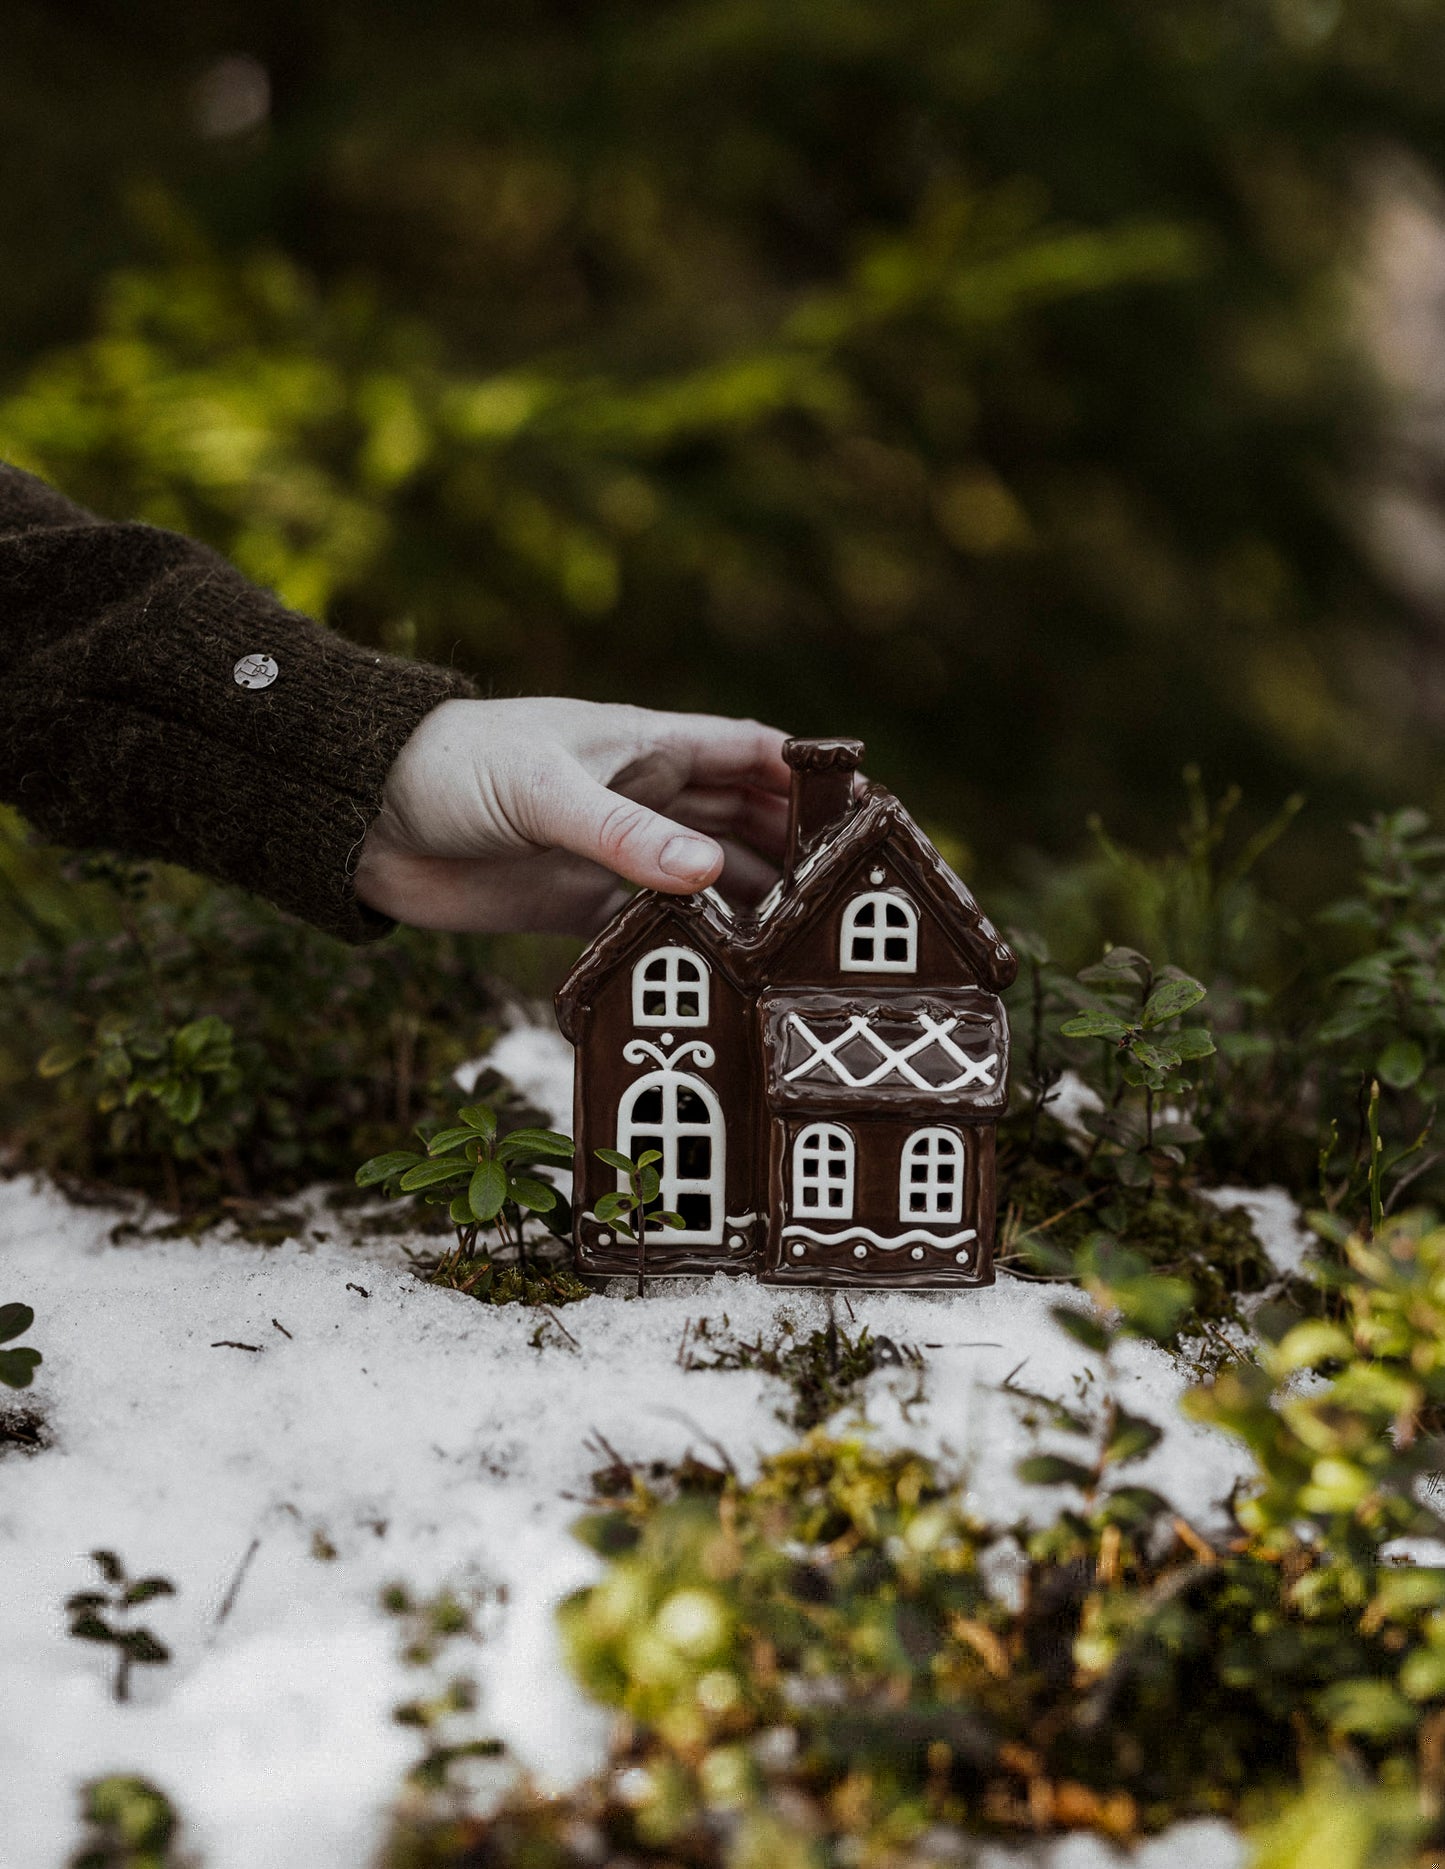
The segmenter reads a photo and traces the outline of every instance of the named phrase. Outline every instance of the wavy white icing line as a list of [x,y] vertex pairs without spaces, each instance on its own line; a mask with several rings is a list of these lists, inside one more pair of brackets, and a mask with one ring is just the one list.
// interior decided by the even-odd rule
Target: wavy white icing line
[[976,1229],[968,1228],[946,1235],[933,1234],[920,1229],[912,1229],[891,1237],[884,1237],[866,1227],[856,1226],[834,1233],[826,1233],[798,1223],[783,1227],[783,1238],[803,1237],[824,1244],[846,1243],[855,1239],[866,1239],[883,1250],[892,1250],[916,1242],[942,1249],[950,1249],[977,1238]]

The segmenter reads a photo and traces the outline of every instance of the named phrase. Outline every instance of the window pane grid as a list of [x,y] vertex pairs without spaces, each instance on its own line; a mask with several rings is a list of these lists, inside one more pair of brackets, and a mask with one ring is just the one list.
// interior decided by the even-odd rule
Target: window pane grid
[[684,948],[662,948],[644,957],[633,969],[633,1023],[648,1026],[706,1026],[709,1018],[710,979],[707,968],[700,958]]
[[[699,1243],[718,1244],[722,1239],[725,1141],[720,1113],[711,1102],[705,1084],[674,1073],[662,1073],[639,1081],[624,1098],[619,1114],[617,1147],[634,1160],[647,1149],[657,1149],[663,1159],[657,1163],[662,1207],[681,1213],[686,1225],[682,1231],[664,1229],[659,1221],[649,1224],[648,1231],[680,1240],[690,1237]],[[618,1173],[619,1191],[626,1187],[626,1177]]]
[[917,963],[917,913],[909,899],[882,890],[854,897],[843,913],[840,940],[840,966],[843,971],[874,972],[915,972]]
[[962,1219],[963,1191],[963,1145],[960,1137],[951,1130],[932,1128],[916,1132],[905,1145],[900,1178],[900,1220],[915,1222],[956,1221]]
[[854,1194],[854,1146],[851,1134],[838,1124],[813,1124],[799,1133],[793,1147],[793,1209],[799,1215],[820,1215],[842,1220],[852,1219]]

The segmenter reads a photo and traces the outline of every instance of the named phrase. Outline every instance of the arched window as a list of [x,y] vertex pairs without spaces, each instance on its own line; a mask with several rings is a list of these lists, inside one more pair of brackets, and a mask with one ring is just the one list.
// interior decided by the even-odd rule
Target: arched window
[[958,1221],[962,1218],[964,1155],[962,1139],[956,1132],[932,1126],[912,1133],[904,1147],[900,1177],[899,1217],[904,1222]]
[[709,1022],[709,972],[700,957],[686,948],[668,947],[650,951],[633,969],[633,1024],[648,1026],[704,1026]]
[[[625,1094],[619,1110],[617,1148],[634,1161],[646,1150],[657,1150],[663,1159],[655,1165],[660,1178],[662,1206],[681,1215],[686,1230],[649,1229],[669,1239],[697,1244],[721,1244],[723,1235],[725,1133],[721,1109],[713,1090],[703,1081],[678,1072],[659,1071],[640,1078]],[[625,1177],[619,1176],[619,1188],[625,1187]]]
[[917,964],[917,911],[907,898],[889,891],[874,891],[854,897],[848,904],[841,919],[840,966],[843,971],[872,972],[915,972]]
[[840,1220],[852,1219],[854,1203],[855,1155],[853,1138],[847,1129],[836,1124],[815,1123],[798,1132],[793,1149],[793,1215],[825,1216]]

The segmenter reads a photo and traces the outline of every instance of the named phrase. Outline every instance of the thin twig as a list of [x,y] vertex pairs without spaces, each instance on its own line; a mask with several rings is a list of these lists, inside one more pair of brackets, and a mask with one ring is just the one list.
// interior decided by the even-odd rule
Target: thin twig
[[368,1290],[353,1282],[348,1282],[345,1287],[346,1290],[356,1292],[364,1298],[369,1298],[370,1294]]
[[569,1342],[580,1351],[581,1345],[572,1333],[560,1320],[551,1306],[543,1304],[539,1307]]
[[271,1321],[274,1327],[284,1336],[289,1340],[294,1340],[290,1331],[275,1318],[273,1317]]
[[241,1560],[213,1620],[214,1627],[218,1627],[225,1622],[232,1611],[248,1569],[261,1543],[259,1535],[253,1538]]
[[210,1347],[227,1347],[254,1353],[262,1353],[262,1346],[231,1340],[219,1340],[212,1343]]

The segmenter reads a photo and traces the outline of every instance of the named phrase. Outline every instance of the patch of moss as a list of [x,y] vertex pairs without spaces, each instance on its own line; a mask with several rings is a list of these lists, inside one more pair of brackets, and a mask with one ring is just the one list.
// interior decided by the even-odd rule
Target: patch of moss
[[458,1249],[439,1257],[413,1256],[413,1269],[428,1283],[455,1290],[489,1305],[558,1306],[579,1302],[593,1294],[565,1263],[533,1257],[526,1261],[498,1261],[484,1254],[468,1255]]
[[872,1334],[865,1326],[851,1335],[830,1318],[827,1326],[800,1337],[790,1318],[783,1317],[773,1338],[744,1341],[726,1334],[714,1338],[709,1319],[701,1319],[685,1340],[680,1360],[688,1370],[758,1369],[788,1385],[792,1401],[777,1411],[780,1419],[797,1431],[815,1428],[857,1398],[862,1385],[879,1367],[907,1365],[921,1370],[924,1360],[917,1348]]
[[1090,1237],[1102,1229],[1146,1260],[1152,1272],[1186,1280],[1194,1290],[1194,1301],[1179,1328],[1179,1337],[1192,1335],[1202,1322],[1241,1322],[1240,1300],[1274,1284],[1278,1277],[1243,1207],[1221,1208],[1184,1185],[1152,1184],[1142,1189],[1126,1189],[1115,1181],[1091,1178],[1076,1160],[1034,1160],[1023,1163],[1005,1183],[1000,1208],[998,1264],[1024,1274],[1071,1259]]

